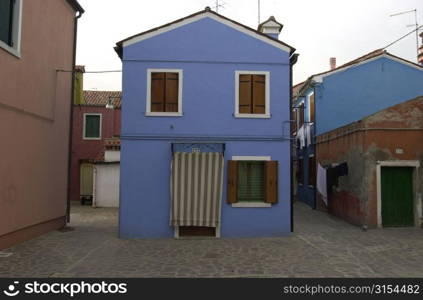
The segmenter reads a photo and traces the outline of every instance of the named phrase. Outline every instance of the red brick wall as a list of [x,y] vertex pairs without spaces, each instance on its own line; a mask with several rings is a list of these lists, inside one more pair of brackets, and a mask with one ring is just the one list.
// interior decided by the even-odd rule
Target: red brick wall
[[[114,136],[120,136],[121,109],[106,109],[105,107],[97,106],[74,106],[73,121],[72,157],[71,162],[71,179],[70,196],[72,201],[76,201],[79,200],[80,185],[80,161],[90,159],[99,159],[103,157],[104,153],[104,139],[111,138]],[[84,113],[101,113],[102,117],[101,140],[83,140],[83,117]]]
[[[349,170],[348,178],[340,179],[340,185],[333,193],[327,208],[329,212],[351,223],[359,225],[365,224],[371,227],[377,226],[377,190],[376,167],[378,161],[407,160],[419,160],[421,165],[423,164],[423,96],[386,109],[368,117],[363,120],[332,131],[317,137],[316,160],[323,164],[348,162]],[[423,192],[423,182],[421,173],[414,185],[416,194]],[[318,202],[318,208],[325,209],[322,202]],[[402,149],[402,153],[396,153],[396,149]]]

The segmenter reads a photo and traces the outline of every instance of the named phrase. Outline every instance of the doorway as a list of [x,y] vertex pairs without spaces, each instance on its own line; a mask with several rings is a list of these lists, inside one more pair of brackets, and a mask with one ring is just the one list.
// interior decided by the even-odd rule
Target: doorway
[[414,212],[413,189],[413,167],[381,167],[381,201],[382,227],[399,227],[414,226]]

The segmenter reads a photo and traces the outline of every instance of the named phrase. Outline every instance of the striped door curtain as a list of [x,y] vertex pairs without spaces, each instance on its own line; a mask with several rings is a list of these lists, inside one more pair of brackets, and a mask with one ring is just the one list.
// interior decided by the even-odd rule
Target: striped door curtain
[[220,222],[221,201],[223,181],[223,173],[224,159],[222,153],[193,153],[175,152],[173,156],[171,175],[171,202],[170,225],[175,226],[194,226],[217,227]]

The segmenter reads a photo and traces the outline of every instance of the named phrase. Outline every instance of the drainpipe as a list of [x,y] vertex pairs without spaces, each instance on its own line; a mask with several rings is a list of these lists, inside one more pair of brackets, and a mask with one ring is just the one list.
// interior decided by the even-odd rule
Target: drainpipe
[[96,187],[97,171],[97,167],[98,166],[94,165],[93,170],[93,185],[92,189],[93,193],[92,198],[92,207],[95,208],[96,208]]
[[70,197],[71,175],[71,166],[72,150],[73,118],[73,109],[75,81],[75,71],[76,57],[77,35],[77,28],[78,20],[84,12],[83,10],[78,10],[74,20],[74,46],[73,51],[72,74],[71,90],[70,109],[69,131],[68,150],[68,162],[67,195],[66,220],[68,224],[70,221]]
[[[293,175],[293,159],[292,155],[293,143],[293,137],[291,127],[292,125],[290,121],[289,131],[290,135],[290,144],[289,148],[290,160],[290,203],[291,201],[290,210],[290,217],[291,223],[290,225],[292,233],[294,230],[294,223],[293,219],[294,215],[293,209],[294,199],[293,188],[294,190]],[[297,62],[299,54],[295,54],[293,53],[290,57],[290,70],[289,81],[290,79],[289,88],[289,99],[288,104],[289,108],[288,113],[289,111],[289,119],[291,119],[292,101],[293,101],[292,97],[293,79],[292,72],[293,74],[293,65]]]

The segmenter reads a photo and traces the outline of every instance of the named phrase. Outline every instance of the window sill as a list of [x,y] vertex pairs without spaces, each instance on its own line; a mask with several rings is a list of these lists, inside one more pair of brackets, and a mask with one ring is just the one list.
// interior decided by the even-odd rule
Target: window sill
[[101,137],[97,138],[88,138],[84,137],[83,140],[101,140]]
[[234,116],[236,118],[258,118],[267,119],[271,118],[270,114],[247,114],[235,113]]
[[21,56],[20,51],[19,51],[15,48],[11,47],[2,41],[0,41],[0,48],[4,50],[17,58],[19,58],[20,60]]
[[257,202],[237,202],[239,203],[234,203],[233,202],[232,207],[237,208],[269,208],[273,205],[271,203]]
[[145,115],[148,116],[166,117],[179,117],[183,116],[183,114],[179,112],[175,113],[163,112],[146,112]]

